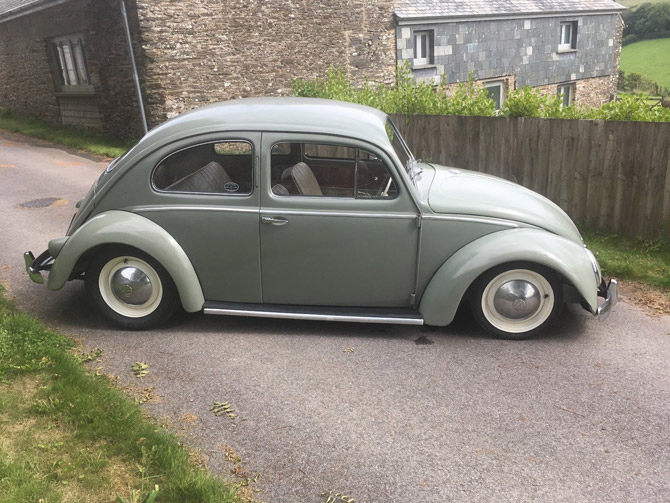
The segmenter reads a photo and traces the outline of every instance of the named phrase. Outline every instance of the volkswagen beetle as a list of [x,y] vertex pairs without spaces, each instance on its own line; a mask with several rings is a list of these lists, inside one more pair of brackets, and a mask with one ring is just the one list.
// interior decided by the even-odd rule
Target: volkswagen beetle
[[238,100],[212,105],[178,116],[153,129],[135,146],[108,166],[81,202],[65,236],[49,241],[48,250],[37,257],[25,252],[27,273],[39,284],[48,273],[47,289],[58,290],[69,280],[83,279],[91,299],[109,319],[126,329],[145,329],[167,321],[179,306],[189,312],[244,316],[448,326],[462,301],[468,302],[478,323],[491,335],[518,340],[537,334],[555,322],[565,301],[576,302],[602,320],[617,301],[616,279],[605,283],[595,257],[585,246],[576,226],[559,207],[536,193],[500,178],[416,160],[391,120],[379,110],[352,104],[318,99],[266,98]]

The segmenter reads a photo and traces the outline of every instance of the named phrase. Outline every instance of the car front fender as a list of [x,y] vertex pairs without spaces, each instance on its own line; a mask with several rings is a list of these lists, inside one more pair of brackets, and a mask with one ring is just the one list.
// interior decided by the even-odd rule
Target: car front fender
[[84,253],[102,245],[110,245],[114,244],[134,247],[148,254],[160,263],[168,272],[176,285],[183,307],[188,312],[195,312],[201,310],[204,304],[204,296],[196,273],[188,257],[176,240],[161,227],[147,218],[129,212],[113,210],[102,213],[90,219],[65,241],[57,255],[49,274],[47,286],[51,291],[62,288],[69,278],[75,266]]
[[521,228],[501,231],[486,235],[466,245],[451,256],[436,272],[426,287],[419,305],[419,310],[423,316],[426,324],[441,326],[451,323],[458,307],[470,286],[481,274],[498,265],[513,262],[530,262],[545,266],[557,272],[568,282],[573,285],[586,302],[592,313],[597,313],[597,289],[598,285],[592,264],[583,245],[540,229]]

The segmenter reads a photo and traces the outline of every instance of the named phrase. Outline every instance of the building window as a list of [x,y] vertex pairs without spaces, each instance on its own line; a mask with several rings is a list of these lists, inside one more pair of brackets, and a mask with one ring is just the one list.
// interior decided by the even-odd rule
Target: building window
[[490,98],[494,101],[496,110],[500,110],[505,98],[504,93],[504,81],[492,81],[484,83],[487,92]]
[[428,65],[433,64],[433,31],[414,31],[414,66]]
[[576,50],[577,46],[577,21],[573,21],[569,22],[560,22],[560,36],[558,50],[563,51]]
[[561,106],[566,107],[570,106],[574,100],[574,84],[563,84],[558,86],[557,87],[557,94],[561,100]]
[[89,86],[91,82],[90,76],[86,60],[86,53],[84,43],[81,35],[72,35],[51,40],[51,44],[58,73],[58,77],[61,87],[78,86]]

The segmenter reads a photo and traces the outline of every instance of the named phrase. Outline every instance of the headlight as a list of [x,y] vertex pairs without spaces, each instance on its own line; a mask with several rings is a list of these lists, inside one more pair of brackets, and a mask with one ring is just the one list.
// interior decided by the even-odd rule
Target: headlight
[[585,250],[589,259],[591,262],[596,280],[598,286],[602,281],[602,273],[599,265],[597,260],[595,256],[589,249],[585,247]]

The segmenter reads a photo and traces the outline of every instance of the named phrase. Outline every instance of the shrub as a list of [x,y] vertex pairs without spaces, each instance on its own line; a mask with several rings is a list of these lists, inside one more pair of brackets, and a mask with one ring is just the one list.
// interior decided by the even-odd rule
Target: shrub
[[646,100],[649,98],[643,94],[641,95],[623,95],[619,100],[608,103],[593,111],[590,118],[606,120],[633,121],[658,122],[670,122],[670,110],[660,106],[650,107]]
[[396,86],[393,87],[367,82],[360,88],[355,88],[346,77],[341,69],[331,68],[325,79],[304,80],[298,78],[291,83],[294,96],[317,97],[346,101],[372,106],[391,114],[477,115],[495,116],[495,105],[484,88],[472,80],[459,84],[453,92],[448,93],[446,81],[444,77],[437,86],[427,82],[414,80],[409,65],[405,64],[398,67]]
[[[437,85],[413,79],[409,64],[399,65],[396,86],[388,86],[366,82],[361,88],[355,88],[340,69],[331,68],[325,78],[311,80],[295,79],[292,84],[293,94],[297,96],[325,98],[353,102],[378,108],[389,114],[458,115],[470,115],[491,116],[496,115],[495,104],[490,98],[485,88],[473,79],[459,84],[453,89],[448,87],[444,76]],[[509,92],[499,114],[510,117],[531,117],[577,119],[631,120],[639,121],[670,122],[670,110],[659,106],[653,107],[647,103],[648,95],[642,94],[634,96],[624,95],[620,101],[609,103],[598,109],[580,105],[564,107],[560,96],[543,94],[536,88],[524,87]],[[636,74],[631,74],[625,79],[631,85],[644,82],[644,78]]]

